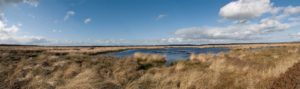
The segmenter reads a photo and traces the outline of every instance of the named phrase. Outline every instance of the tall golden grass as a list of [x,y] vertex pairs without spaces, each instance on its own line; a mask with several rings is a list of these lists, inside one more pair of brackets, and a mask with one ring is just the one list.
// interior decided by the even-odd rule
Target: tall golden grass
[[62,55],[52,54],[47,51],[41,51],[27,50],[23,51],[17,50],[0,50],[0,89],[83,89],[267,89],[271,87],[273,82],[279,77],[279,75],[284,73],[291,67],[300,60],[300,46],[279,46],[275,47],[266,47],[251,49],[234,49],[226,53],[212,54],[193,54],[188,61],[181,61],[175,62],[170,65],[164,65],[165,60],[166,62],[165,56],[154,54],[148,54],[136,53],[133,57],[125,58],[119,58],[104,56],[93,56],[85,54],[71,53]]
[[166,56],[165,56],[158,54],[151,54],[141,53],[137,52],[139,53],[134,53],[133,56],[134,59],[136,59],[141,62],[166,62]]

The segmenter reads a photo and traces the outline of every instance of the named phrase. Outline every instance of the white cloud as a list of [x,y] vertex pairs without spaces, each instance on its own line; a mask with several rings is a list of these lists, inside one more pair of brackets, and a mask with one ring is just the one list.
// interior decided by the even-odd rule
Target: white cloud
[[19,30],[19,27],[15,26],[16,25],[11,26],[7,26],[4,22],[0,21],[0,44],[35,44],[44,43],[48,41],[46,39],[42,37],[32,36],[18,36],[16,35]]
[[68,20],[70,17],[75,15],[75,11],[67,11],[65,17],[64,16],[64,21]]
[[237,1],[233,1],[229,3],[220,9],[220,15],[227,19],[238,20],[246,20],[262,16],[263,14],[271,11],[272,9],[272,3],[271,5],[270,0],[239,0]]
[[268,34],[276,32],[281,31],[288,29],[292,26],[293,26],[292,23],[282,23],[279,21],[275,19],[262,19],[259,23],[237,24],[233,24],[228,26],[222,27],[197,27],[185,28],[177,30],[175,33],[177,36],[186,40],[186,39],[193,40],[227,40],[231,41],[236,40],[247,40],[256,39],[260,37],[262,35]]
[[10,27],[7,27],[6,24],[1,21],[0,22],[0,33],[3,37],[3,35],[8,35],[14,33],[15,33],[20,29],[14,25]]
[[31,5],[37,7],[39,3],[39,0],[23,0],[23,2]]
[[115,40],[111,39],[107,39],[105,40],[97,40],[96,39],[95,44],[108,45],[114,45],[123,44],[127,44],[131,42],[129,40],[119,39],[113,39]]
[[[221,8],[219,14],[226,19],[231,19],[228,21],[237,22],[239,23],[231,23],[230,25],[224,26],[195,27],[191,27],[180,29],[175,32],[176,39],[180,39],[185,42],[212,42],[214,41],[227,42],[254,41],[263,41],[266,39],[273,39],[268,37],[267,35],[276,35],[272,33],[274,33],[292,29],[294,27],[300,26],[299,18],[300,10],[300,6],[275,7],[271,4],[270,0],[236,0],[238,1],[233,1]],[[299,36],[300,38],[300,33],[291,35],[292,36]],[[264,15],[264,18],[260,18]],[[169,38],[172,40],[173,38]]]
[[300,6],[289,6],[285,8],[284,11],[285,14],[290,14],[288,15],[293,14],[299,14],[300,12]]
[[295,38],[300,38],[300,32],[293,34],[290,35],[290,37]]
[[91,22],[93,20],[90,18],[86,18],[84,21],[85,24],[87,24]]
[[156,18],[156,20],[159,20],[164,18],[168,15],[163,14],[159,14]]
[[38,4],[39,0],[0,0],[0,9],[3,9],[4,7],[4,6],[12,4],[25,3],[26,3],[33,6],[37,7],[39,3]]
[[48,43],[48,40],[42,37],[34,36],[8,36],[6,37],[1,37],[0,39],[0,43],[3,44],[34,44],[38,45],[39,44],[43,44]]
[[186,40],[185,39],[177,37],[173,38],[163,39],[162,40],[161,39],[162,43],[180,43],[184,41],[182,40]]

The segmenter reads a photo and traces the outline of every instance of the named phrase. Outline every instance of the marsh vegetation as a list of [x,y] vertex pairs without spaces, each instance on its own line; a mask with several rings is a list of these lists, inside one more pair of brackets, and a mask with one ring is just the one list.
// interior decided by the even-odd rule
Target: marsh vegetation
[[[132,57],[120,58],[102,55],[101,56],[93,54],[98,52],[93,49],[101,50],[101,48],[51,48],[13,47],[1,47],[0,53],[0,88],[3,89],[260,89],[295,88],[299,88],[297,84],[297,75],[299,70],[300,50],[300,45],[291,45],[289,46],[278,46],[243,48],[236,48],[229,50],[231,51],[215,54],[192,54],[188,60],[185,60],[174,62],[169,65],[165,65],[166,59],[164,55],[137,53]],[[91,52],[80,52],[80,50],[91,50]],[[73,50],[71,51],[64,51],[66,50]]]

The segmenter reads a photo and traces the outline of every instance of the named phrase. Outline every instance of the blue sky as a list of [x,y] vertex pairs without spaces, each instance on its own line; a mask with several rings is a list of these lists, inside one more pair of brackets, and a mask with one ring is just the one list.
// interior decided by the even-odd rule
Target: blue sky
[[300,18],[300,1],[298,0],[15,0],[11,1],[7,0],[0,0],[0,13],[3,14],[1,22],[3,26],[0,25],[0,43],[29,44],[54,45],[122,45],[133,44],[137,45],[150,44],[198,44],[221,43],[244,42],[276,42],[297,41],[300,36],[300,30],[298,30]]

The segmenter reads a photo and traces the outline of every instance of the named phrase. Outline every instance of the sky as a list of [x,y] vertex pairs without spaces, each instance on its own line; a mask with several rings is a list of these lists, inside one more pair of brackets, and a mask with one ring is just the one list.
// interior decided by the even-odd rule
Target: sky
[[283,42],[300,41],[300,0],[0,0],[0,44],[16,44],[39,45],[128,45],[155,45],[178,44],[207,44],[230,43],[243,43],[266,42]]

